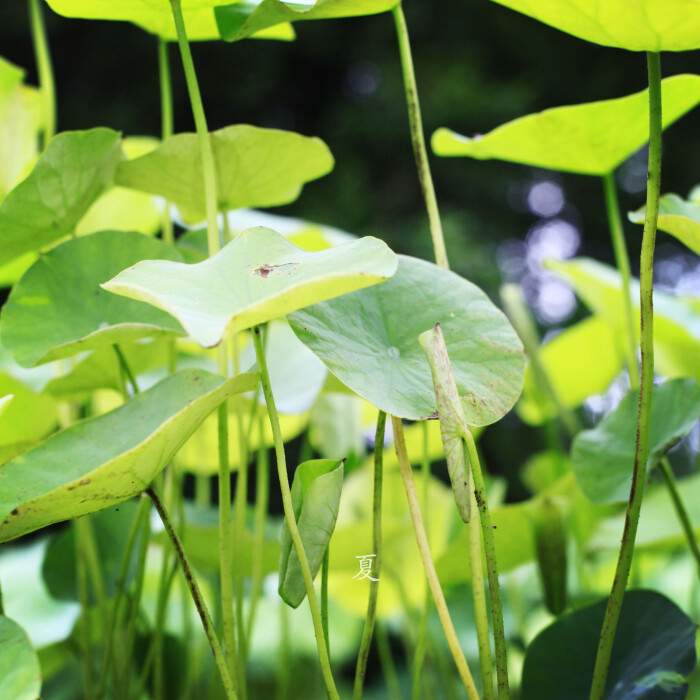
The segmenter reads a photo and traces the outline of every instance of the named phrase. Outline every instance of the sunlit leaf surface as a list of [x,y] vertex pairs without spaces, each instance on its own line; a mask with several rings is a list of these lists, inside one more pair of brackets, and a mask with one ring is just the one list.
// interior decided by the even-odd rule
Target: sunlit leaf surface
[[0,265],[11,261],[22,254],[37,250],[73,232],[78,222],[93,203],[112,184],[116,166],[123,157],[119,134],[111,129],[97,128],[86,131],[65,132],[57,135],[40,158],[29,176],[10,192],[0,207]]
[[[625,97],[551,109],[521,117],[498,127],[485,135],[466,137],[444,128],[436,130],[431,141],[434,153],[443,156],[466,156],[482,160],[497,159],[555,170],[593,175],[604,175],[611,172],[648,141],[649,126],[648,107],[648,90]],[[678,75],[662,80],[663,128],[669,126],[700,102],[700,75]]]
[[146,488],[203,420],[224,400],[234,394],[253,389],[259,380],[258,374],[244,374],[228,380],[203,371],[184,370],[169,377],[110,413],[75,424],[6,463],[0,470],[0,542],[7,541],[51,524],[104,509],[135,496]]
[[[217,179],[217,203],[219,211],[249,207],[276,206],[293,202],[300,194],[303,184],[327,174],[333,168],[334,160],[327,146],[319,138],[303,136],[289,131],[261,128],[248,125],[233,125],[211,133],[210,138],[214,156]],[[186,222],[193,223],[204,220],[206,216],[204,181],[198,142],[196,134],[186,133],[172,136],[151,153],[121,164],[116,173],[116,184],[161,196],[175,204]]]
[[[693,201],[687,201],[674,194],[666,194],[661,197],[659,202],[658,229],[674,236],[694,252],[700,255],[700,204]],[[629,213],[628,217],[633,223],[644,224],[645,218],[645,206],[637,210]]]
[[685,51],[700,48],[700,5],[694,0],[607,0],[603,3],[596,0],[494,0],[494,1],[582,39],[603,45],[637,51]]
[[308,305],[383,281],[393,275],[397,264],[396,256],[382,241],[369,237],[324,251],[312,252],[302,250],[274,231],[263,228],[253,228],[246,231],[209,259],[193,265],[160,261],[145,261],[125,270],[102,286],[107,290],[152,304],[167,311],[180,321],[193,339],[204,347],[212,347],[220,343],[228,332],[247,328],[284,315]]

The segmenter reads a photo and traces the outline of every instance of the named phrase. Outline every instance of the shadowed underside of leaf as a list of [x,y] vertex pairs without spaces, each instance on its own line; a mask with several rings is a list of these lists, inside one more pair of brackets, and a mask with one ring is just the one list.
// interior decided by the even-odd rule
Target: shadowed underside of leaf
[[43,443],[0,466],[0,542],[7,541],[51,524],[104,509],[134,496],[146,489],[154,478],[201,423],[220,403],[233,394],[252,390],[260,378],[256,373],[243,374],[229,380],[203,371],[187,370],[174,374],[110,413],[78,423],[51,437]]
[[350,17],[375,14],[387,11],[397,4],[397,0],[318,0],[314,3],[306,2],[295,3],[276,0],[262,0],[262,2],[241,2],[217,7],[215,11],[216,19],[221,37],[228,41],[238,41],[283,22]]
[[289,316],[290,324],[297,335],[345,385],[388,414],[415,420],[427,418],[434,414],[436,406],[430,370],[418,340],[419,335],[440,323],[450,357],[467,422],[470,426],[483,426],[496,421],[511,409],[521,391],[524,362],[522,344],[506,318],[479,288],[455,274],[428,262],[400,255],[399,269],[386,283],[312,306]]
[[369,237],[327,250],[314,252],[302,250],[274,231],[262,227],[247,230],[212,257],[200,263],[189,265],[164,261],[144,261],[124,271],[102,286],[109,291],[149,303],[167,311],[178,319],[193,339],[204,347],[212,347],[220,343],[228,332],[241,330],[286,314],[319,301],[384,281],[395,273],[397,262],[396,256],[382,241]]
[[496,2],[582,39],[603,45],[637,51],[685,51],[700,48],[700,5],[694,0],[606,0],[602,3],[598,0],[493,0]]
[[[498,127],[487,134],[469,138],[444,128],[439,129],[433,134],[431,143],[434,153],[443,156],[464,156],[483,160],[496,159],[567,172],[602,176],[611,172],[649,140],[648,89],[625,97],[570,106],[558,107],[521,117]],[[668,127],[700,102],[700,75],[678,75],[662,80],[663,128]]]
[[[295,473],[291,491],[294,514],[313,579],[320,568],[338,516],[343,476],[343,461],[331,460],[312,460],[299,465]],[[297,554],[286,521],[282,529],[279,580],[279,595],[288,605],[297,608],[306,595],[306,591]]]
[[71,233],[78,222],[97,198],[112,185],[116,166],[123,157],[120,145],[120,135],[111,129],[97,128],[87,131],[64,132],[55,136],[28,177],[10,192],[0,207],[0,266],[26,253],[37,250]]
[[419,342],[427,357],[431,370],[446,461],[456,504],[463,522],[470,522],[471,509],[470,467],[464,439],[464,431],[468,430],[464,413],[448,354],[439,324],[435,328],[420,335]]

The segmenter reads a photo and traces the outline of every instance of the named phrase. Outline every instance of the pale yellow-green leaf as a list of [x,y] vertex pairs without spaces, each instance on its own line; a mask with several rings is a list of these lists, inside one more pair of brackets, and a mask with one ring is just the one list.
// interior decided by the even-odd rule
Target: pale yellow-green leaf
[[[622,368],[623,361],[621,339],[613,326],[604,317],[594,315],[562,331],[539,349],[539,357],[550,383],[562,405],[566,408],[577,408],[589,395],[604,393]],[[532,365],[528,364],[525,371],[523,393],[516,407],[521,418],[529,424],[538,425],[557,416],[557,409],[550,397],[539,392]]]
[[[648,141],[649,126],[648,107],[648,91],[645,90],[625,97],[551,109],[521,117],[497,127],[485,135],[476,135],[470,138],[444,128],[439,129],[433,134],[431,142],[434,153],[443,156],[466,156],[482,160],[497,159],[561,171],[601,176],[611,172]],[[662,125],[665,129],[700,102],[700,75],[678,75],[662,80],[662,94],[663,104]]]
[[[694,252],[700,255],[700,203],[692,200],[686,201],[674,194],[666,194],[661,197],[659,204],[658,229],[674,236]],[[628,217],[634,223],[643,224],[645,219],[645,206],[636,211],[629,212]]]
[[318,302],[378,283],[392,276],[397,268],[397,257],[382,241],[369,237],[324,251],[312,252],[302,250],[274,231],[262,227],[247,230],[212,257],[200,263],[190,265],[165,261],[143,261],[125,270],[102,286],[109,291],[152,304],[176,317],[194,340],[205,348],[219,344],[229,332],[245,329]]
[[584,40],[608,46],[637,51],[686,51],[700,48],[700,3],[694,0],[493,0],[496,2]]

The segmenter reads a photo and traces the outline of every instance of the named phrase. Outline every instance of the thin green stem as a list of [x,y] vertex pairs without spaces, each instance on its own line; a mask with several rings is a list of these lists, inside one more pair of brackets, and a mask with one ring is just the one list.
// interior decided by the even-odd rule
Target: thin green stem
[[205,633],[210,644],[223,685],[228,700],[237,700],[237,695],[235,691],[219,641],[216,635],[212,621],[203,597],[200,591],[194,571],[191,566],[181,542],[159,497],[153,489],[149,488],[146,492],[153,502],[157,510],[175,550],[193,600],[199,614]]
[[44,117],[43,132],[43,151],[48,145],[56,132],[56,113],[55,82],[45,26],[39,0],[30,0],[30,18],[35,55],[39,78]]
[[[473,516],[468,524],[469,548],[469,557],[471,576],[472,593],[476,627],[482,683],[482,690],[483,700],[490,700],[494,697],[493,690],[492,663],[486,602],[482,557],[482,538],[479,523]],[[474,493],[471,494],[472,501],[471,508],[473,514],[478,507]]]
[[[375,578],[380,580],[381,560],[381,545],[382,539],[381,524],[384,438],[386,425],[386,413],[380,410],[377,417],[374,446],[373,515],[373,552],[376,556],[374,562]],[[379,581],[370,581],[370,586],[367,610],[363,632],[357,661],[353,695],[354,700],[360,700],[362,695],[368,657],[375,624]]]
[[632,302],[630,293],[631,271],[617,195],[613,174],[609,173],[602,177],[604,190],[607,216],[617,267],[622,279],[622,297],[623,319],[625,330],[625,349],[631,389],[639,388],[639,370],[637,355],[635,325]]
[[407,452],[401,419],[392,415],[392,425],[394,434],[395,448],[405,489],[416,538],[422,561],[434,599],[441,624],[449,647],[468,696],[472,700],[478,700],[478,694],[471,674],[457,637],[432,558],[422,518],[411,467]]
[[204,183],[206,217],[207,221],[207,237],[209,254],[213,256],[222,246],[217,220],[217,194],[216,177],[213,151],[202,100],[191,52],[186,33],[181,6],[181,0],[170,0],[187,86],[191,104],[200,151]]
[[315,632],[320,663],[329,697],[333,700],[340,700],[333,678],[327,651],[319,607],[307,558],[294,515],[288,478],[283,438],[271,388],[268,370],[259,326],[255,326],[253,330],[254,346],[273,436],[285,518],[297,554],[311,612]]
[[[252,566],[252,580],[247,625],[247,636],[249,640],[252,636],[257,606],[262,586],[262,554],[264,542],[264,530],[269,498],[269,468],[267,450],[262,440],[258,451],[256,473],[255,527]],[[260,429],[261,435],[263,429],[261,424]],[[259,421],[262,421],[262,413]]]
[[0,616],[4,616],[5,615],[4,604],[3,598],[1,580],[0,583]]
[[287,700],[290,682],[291,658],[289,632],[289,611],[285,603],[279,600],[280,622],[279,659],[280,668],[278,694],[278,700]]
[[[236,678],[237,657],[233,605],[231,505],[230,480],[230,466],[228,456],[228,409],[225,401],[218,409],[219,471],[219,545],[222,609],[225,647],[231,676]],[[213,151],[202,100],[181,9],[181,0],[170,0],[198,139],[204,183],[208,249],[210,257],[220,250],[222,243],[217,220],[217,185]],[[223,343],[218,346],[217,360],[218,372],[223,376],[228,376],[227,344]],[[245,679],[239,678],[238,685],[243,683]]]
[[122,600],[124,596],[126,580],[133,550],[139,529],[142,525],[144,518],[148,518],[150,507],[149,500],[141,497],[138,508],[128,534],[124,552],[120,563],[120,567],[115,588],[115,592],[112,609],[108,619],[105,635],[105,642],[102,665],[96,696],[97,700],[101,698],[104,692],[109,673],[113,646],[115,625],[118,618]]
[[[418,625],[413,659],[412,700],[419,700],[421,693],[423,666],[427,649],[427,625],[430,608],[431,596],[429,585],[426,585],[423,607]],[[422,421],[423,445],[421,469],[422,493],[422,501],[421,505],[422,511],[425,515],[425,521],[430,523],[429,501],[430,467],[428,421]],[[428,528],[426,524],[426,536],[428,536]]]
[[[240,395],[236,395],[233,400],[236,423],[239,452],[238,476],[236,481],[233,561],[241,561],[245,544],[248,479],[248,448],[243,420],[243,409]],[[243,607],[244,593],[244,573],[241,567],[236,567],[235,583],[236,601],[236,619],[237,629],[239,693],[241,700],[245,700],[247,695],[245,677],[245,671],[247,655],[247,642]],[[238,338],[234,335],[232,342],[232,355],[235,375],[240,373],[240,363],[238,345]]]
[[522,342],[534,374],[536,384],[541,394],[550,398],[555,408],[557,414],[568,434],[572,437],[581,431],[581,426],[576,415],[565,407],[560,399],[556,390],[550,381],[540,357],[540,339],[532,316],[523,298],[520,288],[514,284],[506,284],[501,287],[501,299],[506,313]]
[[658,466],[668,490],[677,516],[687,539],[689,547],[698,567],[698,576],[700,580],[700,549],[694,533],[694,529],[686,508],[682,501],[675,478],[668,459],[664,456]]
[[465,430],[463,434],[474,482],[474,494],[479,514],[488,574],[489,590],[495,649],[497,685],[499,700],[504,700],[509,697],[509,687],[506,643],[503,619],[498,571],[496,556],[495,540],[488,506],[484,481],[477,449],[472,435],[469,430]]
[[661,95],[661,75],[659,54],[649,52],[647,56],[649,83],[649,112],[650,116],[646,211],[640,264],[641,354],[641,379],[636,446],[631,489],[616,572],[603,623],[596,659],[590,696],[590,700],[601,700],[604,694],[615,635],[631,566],[646,477],[654,371],[653,324],[653,261],[660,197],[662,112]]
[[401,700],[402,698],[399,681],[391,650],[385,625],[379,622],[376,626],[376,643],[380,664],[391,700]]
[[321,593],[321,617],[322,625],[326,646],[326,650],[330,659],[330,643],[329,634],[328,611],[328,585],[329,563],[329,559],[330,543],[326,548],[322,562]]
[[78,593],[78,597],[81,609],[80,630],[80,639],[82,655],[84,697],[88,700],[93,699],[92,646],[90,626],[90,607],[86,558],[85,551],[86,547],[84,529],[85,523],[83,519],[77,519],[75,523],[74,533],[75,537],[76,561],[76,578]]
[[420,184],[428,215],[430,230],[436,262],[441,267],[449,270],[449,265],[438,207],[426,148],[416,81],[408,31],[401,3],[392,10],[396,29],[406,97],[411,138]]
[[122,351],[118,345],[114,343],[113,348],[118,359],[121,370],[128,379],[134,394],[139,394],[139,388],[135,378]]

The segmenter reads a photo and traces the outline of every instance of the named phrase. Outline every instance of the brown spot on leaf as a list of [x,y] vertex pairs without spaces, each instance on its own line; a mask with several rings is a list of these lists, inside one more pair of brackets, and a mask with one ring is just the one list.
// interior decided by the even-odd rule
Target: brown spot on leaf
[[19,512],[17,507],[16,507],[11,511],[10,515],[15,516],[17,516]]
[[275,265],[264,264],[252,270],[251,274],[261,277],[265,279],[276,273],[280,274],[289,275],[293,274],[298,267],[298,263],[283,263],[285,264]]
[[89,479],[84,479],[79,482],[80,487],[81,486],[82,486],[90,484],[91,480]]

